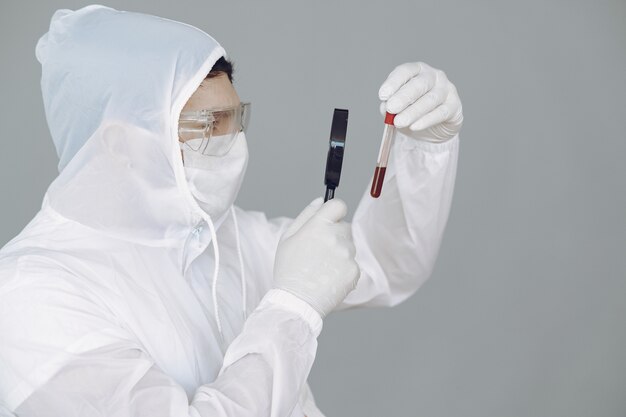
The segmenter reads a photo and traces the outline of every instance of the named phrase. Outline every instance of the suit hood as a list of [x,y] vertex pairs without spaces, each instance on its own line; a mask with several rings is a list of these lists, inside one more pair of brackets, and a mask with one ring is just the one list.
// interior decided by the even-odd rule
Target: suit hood
[[36,47],[36,56],[42,67],[41,85],[47,123],[59,158],[59,175],[47,190],[44,202],[62,216],[107,234],[152,244],[161,244],[178,240],[186,234],[189,228],[206,217],[189,192],[178,145],[178,120],[181,109],[219,58],[227,55],[219,43],[205,32],[190,25],[151,15],[117,10],[101,5],[90,5],[74,11],[66,9],[57,10],[51,19],[49,31],[40,38]]

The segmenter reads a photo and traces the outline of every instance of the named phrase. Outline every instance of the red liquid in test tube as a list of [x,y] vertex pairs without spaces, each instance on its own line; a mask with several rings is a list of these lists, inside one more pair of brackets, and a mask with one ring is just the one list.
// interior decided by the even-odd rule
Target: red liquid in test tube
[[380,196],[386,170],[392,142],[395,135],[395,131],[396,129],[393,123],[394,121],[395,115],[387,112],[385,118],[385,126],[374,175],[370,193],[372,197],[377,198]]

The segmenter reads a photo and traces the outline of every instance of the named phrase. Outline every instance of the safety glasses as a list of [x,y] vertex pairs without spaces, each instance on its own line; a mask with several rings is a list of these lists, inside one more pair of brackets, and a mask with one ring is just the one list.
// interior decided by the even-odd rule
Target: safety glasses
[[244,102],[234,107],[206,110],[181,112],[179,119],[178,133],[180,141],[189,149],[205,155],[222,156],[228,153],[236,139],[239,132],[246,131],[249,123],[251,103]]

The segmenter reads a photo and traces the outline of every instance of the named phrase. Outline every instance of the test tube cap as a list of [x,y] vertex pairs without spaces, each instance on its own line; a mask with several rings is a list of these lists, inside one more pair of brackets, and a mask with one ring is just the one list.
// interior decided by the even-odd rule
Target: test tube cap
[[386,112],[384,123],[389,125],[393,125],[394,123],[394,119],[396,115],[388,112]]

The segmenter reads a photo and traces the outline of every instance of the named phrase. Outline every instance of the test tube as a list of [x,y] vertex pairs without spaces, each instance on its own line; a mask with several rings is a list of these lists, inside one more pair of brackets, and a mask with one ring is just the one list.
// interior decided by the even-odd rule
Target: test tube
[[380,196],[387,165],[392,142],[395,135],[396,128],[393,123],[396,115],[386,112],[385,120],[384,121],[385,125],[378,157],[370,193],[372,197],[377,198]]

